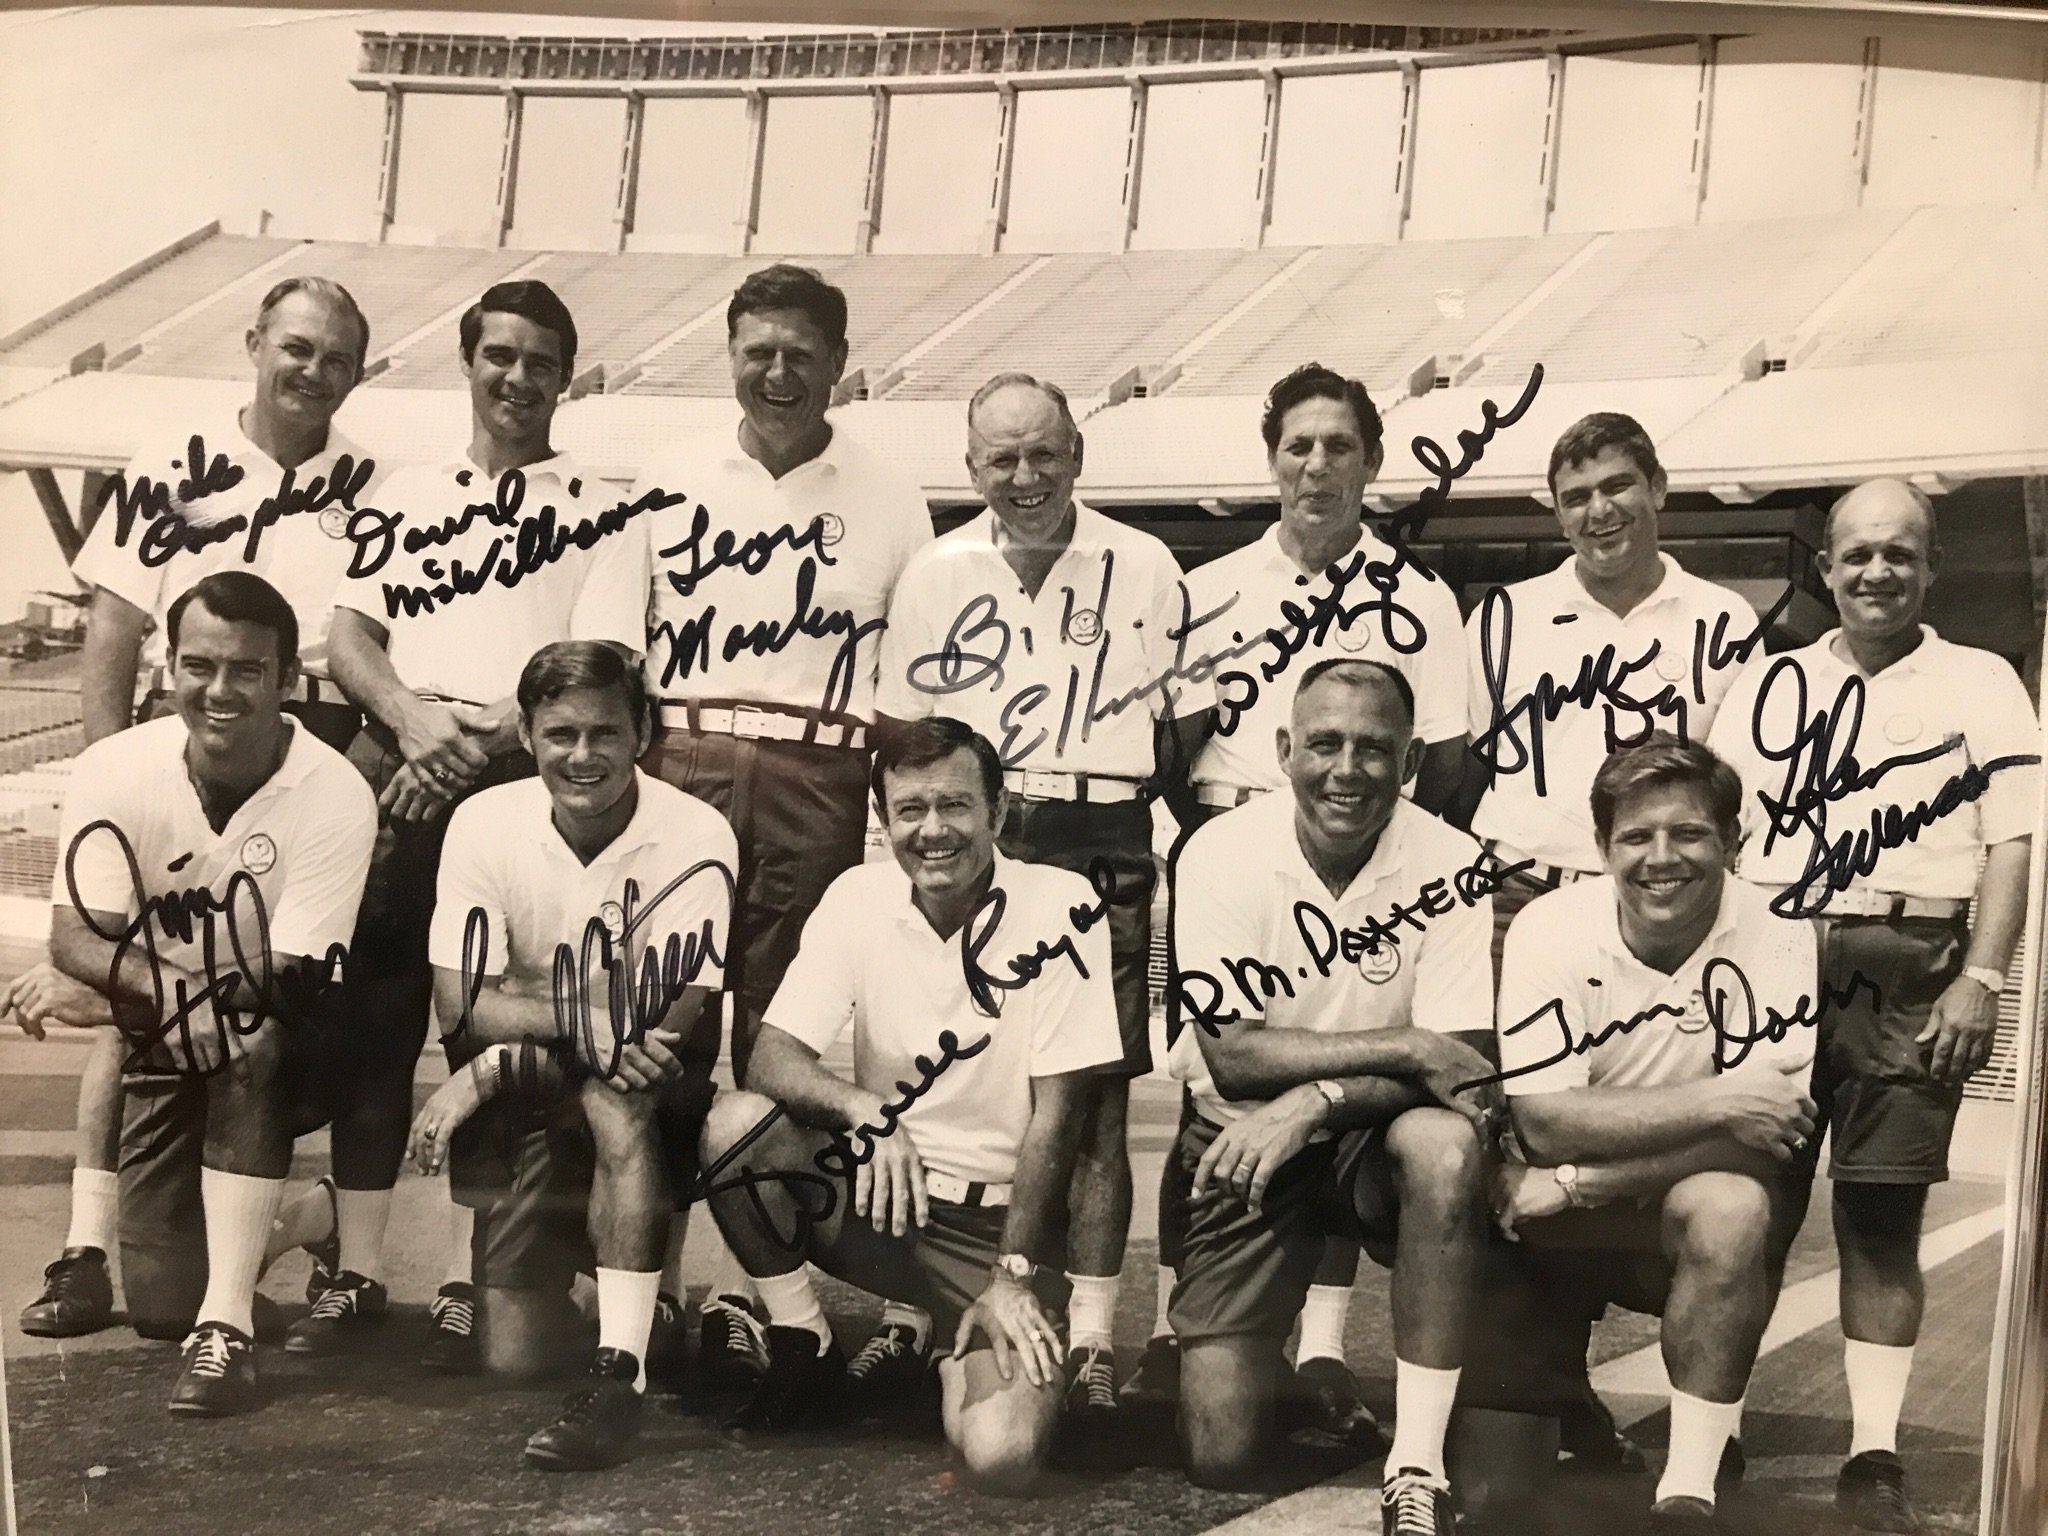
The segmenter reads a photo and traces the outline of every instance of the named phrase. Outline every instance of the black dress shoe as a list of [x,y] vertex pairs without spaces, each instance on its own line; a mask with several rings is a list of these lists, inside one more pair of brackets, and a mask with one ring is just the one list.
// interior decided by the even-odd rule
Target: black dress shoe
[[1836,1509],[1856,1530],[1891,1533],[1918,1533],[1925,1527],[1905,1492],[1903,1464],[1894,1451],[1865,1451],[1846,1462],[1838,1475],[1835,1503]]
[[95,1246],[68,1247],[45,1270],[45,1286],[41,1295],[24,1309],[19,1322],[23,1332],[38,1337],[75,1337],[93,1333],[108,1327],[112,1320],[113,1298],[106,1253]]
[[837,1423],[845,1417],[847,1360],[835,1339],[820,1354],[818,1336],[809,1329],[770,1326],[767,1330],[768,1368],[751,1398],[724,1425],[729,1432],[740,1438],[781,1435],[800,1428]]
[[1378,1454],[1391,1444],[1370,1409],[1363,1403],[1355,1376],[1344,1362],[1328,1357],[1315,1357],[1294,1368],[1294,1382],[1285,1413],[1289,1427],[1302,1429],[1333,1444]]
[[615,1466],[626,1460],[640,1425],[643,1398],[635,1386],[640,1364],[630,1352],[602,1347],[596,1352],[587,1384],[566,1398],[560,1419],[536,1432],[525,1445],[525,1458],[537,1468],[554,1471],[594,1471]]
[[444,1283],[429,1304],[431,1332],[421,1354],[421,1364],[425,1369],[439,1374],[458,1375],[473,1374],[481,1368],[475,1289],[469,1282],[454,1281]]
[[1677,1496],[1657,1501],[1650,1512],[1647,1529],[1651,1536],[1722,1536],[1726,1528],[1719,1522],[1714,1505],[1706,1500],[1688,1496]]
[[208,1417],[228,1416],[246,1411],[256,1405],[258,1390],[253,1339],[239,1330],[221,1322],[201,1322],[185,1342],[181,1368],[168,1408],[175,1414]]
[[383,1284],[350,1271],[334,1273],[308,1314],[288,1329],[283,1346],[287,1353],[304,1356],[329,1356],[347,1352],[387,1318],[388,1297]]

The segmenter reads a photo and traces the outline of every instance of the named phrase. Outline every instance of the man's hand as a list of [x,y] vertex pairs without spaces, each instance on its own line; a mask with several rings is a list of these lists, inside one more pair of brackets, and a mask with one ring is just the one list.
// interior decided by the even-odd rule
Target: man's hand
[[19,975],[0,992],[0,1018],[12,1018],[24,1033],[37,1040],[45,1038],[45,1024],[52,1023],[74,1028],[89,1028],[114,1023],[113,1010],[101,994],[58,970],[49,962],[41,962]]
[[516,697],[509,697],[498,704],[471,712],[463,724],[470,742],[490,756],[503,755],[519,748],[518,723],[519,714]]
[[999,1274],[961,1317],[950,1358],[960,1360],[968,1353],[973,1333],[980,1330],[990,1340],[1000,1378],[1007,1383],[1013,1377],[1010,1355],[1014,1350],[1032,1387],[1041,1387],[1059,1380],[1057,1361],[1059,1340],[1056,1330],[1029,1286]]
[[475,739],[476,710],[416,700],[395,727],[398,745],[408,765],[451,790],[472,783],[489,763],[489,755]]
[[1795,1080],[1773,1071],[1726,1073],[1714,1081],[1724,1130],[1741,1144],[1784,1163],[1801,1151],[1816,1129],[1816,1107]]
[[872,1146],[872,1155],[855,1167],[854,1214],[869,1218],[875,1231],[905,1236],[912,1225],[922,1228],[929,1218],[924,1165],[909,1130],[900,1122],[888,1122],[877,1109],[857,1123],[871,1126],[890,1124],[892,1129],[871,1142],[855,1133],[855,1147]]
[[1201,1157],[1193,1174],[1192,1197],[1199,1200],[1224,1187],[1234,1191],[1255,1214],[1261,1211],[1263,1196],[1275,1173],[1302,1150],[1325,1120],[1329,1102],[1312,1085],[1302,1085],[1232,1122],[1220,1132]]
[[1568,1208],[1569,1203],[1552,1169],[1505,1162],[1494,1173],[1491,1201],[1499,1231],[1511,1241],[1519,1240],[1516,1228],[1522,1223],[1554,1215]]
[[626,1093],[652,1091],[681,1075],[685,1066],[678,1053],[683,1041],[678,1033],[665,1030],[649,1030],[637,1041],[618,1043],[616,1060],[611,1059],[614,1046],[608,1031],[589,1041],[580,1027],[572,1032],[574,1048],[581,1063],[615,1092]]
[[1463,1114],[1471,1121],[1483,1144],[1490,1143],[1494,1118],[1501,1110],[1501,1090],[1496,1069],[1483,1055],[1453,1036],[1417,1030],[1415,1075],[1420,1085],[1442,1105]]
[[379,797],[379,807],[392,821],[423,822],[436,819],[452,805],[452,794],[428,774],[409,763],[400,766]]
[[1966,976],[1958,976],[1949,983],[1933,1006],[1927,1025],[1914,1041],[1920,1045],[1934,1042],[1927,1062],[1931,1077],[1954,1087],[1962,1084],[1988,1061],[1994,1043],[1998,1000],[1987,988]]

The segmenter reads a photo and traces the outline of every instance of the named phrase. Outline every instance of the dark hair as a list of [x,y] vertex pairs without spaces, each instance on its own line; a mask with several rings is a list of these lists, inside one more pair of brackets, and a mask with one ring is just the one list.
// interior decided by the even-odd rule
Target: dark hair
[[562,352],[562,364],[565,382],[572,375],[578,343],[577,330],[569,309],[549,286],[540,280],[527,279],[493,284],[463,314],[459,323],[460,358],[471,363],[481,335],[483,316],[487,313],[506,313],[517,315],[555,334]]
[[642,672],[616,645],[602,641],[576,640],[550,643],[534,653],[521,672],[515,695],[522,715],[530,722],[536,709],[573,689],[617,690],[625,700],[636,733],[647,723],[650,707]]
[[357,328],[360,340],[356,359],[358,376],[366,363],[371,327],[357,302],[345,287],[330,279],[315,275],[288,277],[270,289],[259,306],[255,322],[257,331],[264,330],[274,309],[293,294],[303,294],[347,315]]
[[298,660],[299,624],[290,603],[268,581],[245,570],[224,570],[206,576],[181,593],[168,609],[165,624],[168,649],[174,656],[177,650],[182,619],[187,607],[197,601],[211,614],[226,622],[250,622],[271,629],[277,636],[280,667],[288,667]]
[[831,349],[846,343],[848,310],[845,294],[814,269],[783,262],[750,274],[735,291],[727,308],[728,342],[735,336],[738,320],[745,314],[774,310],[793,310],[803,313],[817,326]]
[[1633,417],[1617,412],[1595,412],[1579,419],[1558,438],[1551,452],[1547,472],[1547,483],[1554,499],[1557,474],[1564,468],[1577,466],[1612,448],[1620,449],[1652,485],[1665,474],[1648,433]]
[[1682,740],[1667,732],[1654,732],[1642,742],[1611,753],[1595,775],[1589,800],[1598,844],[1604,849],[1609,841],[1616,813],[1624,800],[1650,790],[1675,785],[1696,786],[1702,790],[1716,824],[1732,842],[1739,834],[1742,788],[1737,772],[1703,744]]
[[1003,766],[995,748],[973,728],[954,718],[934,716],[907,724],[891,734],[877,750],[871,773],[871,790],[877,810],[886,824],[885,775],[895,770],[924,768],[942,761],[963,750],[972,753],[979,769],[987,801],[992,812],[1003,786]]
[[1364,450],[1369,457],[1379,452],[1384,434],[1381,418],[1362,381],[1345,377],[1320,363],[1312,362],[1292,370],[1272,387],[1265,400],[1260,428],[1269,455],[1277,451],[1284,417],[1293,407],[1308,399],[1327,398],[1347,404],[1352,410]]
[[1327,657],[1312,664],[1302,675],[1294,694],[1297,699],[1313,685],[1336,673],[1338,681],[1357,686],[1363,679],[1359,676],[1342,673],[1339,669],[1358,668],[1380,675],[1381,679],[1389,684],[1406,711],[1411,732],[1415,715],[1415,698],[1411,684],[1401,672],[1386,663],[1364,657]]

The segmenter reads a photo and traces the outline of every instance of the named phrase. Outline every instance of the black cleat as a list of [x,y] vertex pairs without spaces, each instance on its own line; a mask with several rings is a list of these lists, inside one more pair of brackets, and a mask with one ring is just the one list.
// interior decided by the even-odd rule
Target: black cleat
[[1382,1536],[1455,1536],[1456,1522],[1448,1482],[1419,1469],[1410,1467],[1389,1473],[1383,1482],[1381,1498]]
[[762,1380],[769,1367],[768,1335],[759,1313],[752,1302],[736,1295],[721,1294],[705,1302],[700,1311],[698,1366],[707,1385],[720,1390],[750,1386]]
[[334,1283],[341,1272],[337,1189],[332,1176],[322,1176],[314,1185],[326,1192],[334,1219],[333,1229],[325,1240],[306,1246],[312,1260],[312,1267],[305,1287],[305,1297],[309,1305],[317,1305],[322,1294]]
[[1574,1468],[1601,1474],[1635,1475],[1647,1472],[1649,1464],[1642,1450],[1620,1431],[1605,1404],[1588,1384],[1579,1398],[1564,1406],[1559,1412],[1560,1451],[1571,1456]]
[[848,1396],[855,1407],[874,1412],[912,1399],[923,1385],[930,1356],[929,1343],[920,1349],[913,1326],[893,1321],[878,1329],[851,1358],[847,1368]]
[[181,1370],[169,1403],[171,1413],[216,1418],[241,1413],[255,1406],[258,1392],[253,1339],[236,1328],[217,1322],[201,1322],[184,1343]]
[[845,1416],[848,1361],[835,1340],[820,1354],[817,1335],[808,1329],[771,1326],[766,1330],[768,1366],[753,1395],[723,1426],[738,1439],[786,1434],[798,1428],[839,1423]]
[[1651,1509],[1646,1529],[1653,1536],[1722,1536],[1726,1528],[1719,1522],[1714,1505],[1706,1500],[1688,1496],[1675,1496],[1657,1502]]
[[1725,1444],[1715,1475],[1716,1494],[1726,1492],[1740,1486],[1746,1475],[1746,1457],[1741,1440],[1732,1436]]
[[112,1323],[113,1295],[106,1254],[96,1246],[67,1247],[57,1260],[45,1267],[45,1289],[21,1314],[20,1325],[24,1333],[40,1337],[76,1337],[100,1331]]
[[560,1419],[536,1432],[527,1442],[524,1455],[530,1464],[549,1471],[595,1471],[615,1466],[626,1460],[639,1429],[643,1401],[635,1386],[640,1364],[628,1351],[602,1347],[596,1351],[587,1384],[566,1398]]
[[1904,1489],[1904,1466],[1894,1451],[1866,1451],[1849,1459],[1839,1471],[1835,1497],[1835,1510],[1857,1530],[1890,1533],[1917,1533],[1925,1528]]
[[463,1375],[475,1373],[481,1366],[474,1286],[466,1282],[455,1281],[443,1284],[428,1306],[432,1331],[421,1353],[421,1364],[426,1369],[440,1374]]
[[384,1322],[387,1314],[387,1294],[383,1284],[346,1270],[335,1273],[307,1316],[293,1325],[287,1332],[283,1347],[287,1353],[305,1356],[330,1356],[347,1352],[371,1330]]
[[657,1297],[648,1346],[646,1368],[650,1388],[657,1387],[670,1391],[677,1389],[685,1379],[687,1368],[687,1332],[681,1301],[669,1292],[659,1292]]
[[1127,1406],[1148,1405],[1177,1406],[1180,1394],[1181,1354],[1178,1338],[1170,1333],[1151,1338],[1141,1354],[1136,1369],[1119,1390],[1119,1397]]
[[1385,1451],[1391,1443],[1369,1408],[1363,1403],[1355,1376],[1343,1362],[1329,1357],[1315,1357],[1293,1369],[1294,1385],[1288,1407],[1288,1427],[1305,1430],[1327,1442],[1373,1454]]

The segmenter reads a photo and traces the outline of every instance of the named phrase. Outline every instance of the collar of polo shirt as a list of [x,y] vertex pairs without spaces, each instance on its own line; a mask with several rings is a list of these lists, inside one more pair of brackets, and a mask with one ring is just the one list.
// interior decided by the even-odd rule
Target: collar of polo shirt
[[[1061,551],[1062,557],[1071,552],[1087,555],[1104,548],[1103,527],[1110,520],[1088,506],[1077,495],[1073,499],[1074,525]],[[975,522],[987,532],[992,548],[1000,552],[1016,542],[1007,527],[992,509],[985,507]]]
[[[586,492],[597,482],[588,469],[566,451],[560,449],[545,459],[517,467],[529,483],[540,478],[553,479],[565,489],[571,481],[579,481]],[[465,470],[477,477],[475,485],[494,486],[501,477],[492,475],[474,462],[466,451],[444,461],[441,467],[450,478]]]
[[[1630,949],[1622,932],[1619,919],[1621,900],[1619,883],[1610,875],[1605,877],[1611,898],[1602,904],[1593,935],[1594,942],[1610,954],[1638,965],[1648,965]],[[1738,916],[1736,876],[1726,874],[1715,920],[1695,951],[1712,948],[1735,927]]]
[[[794,466],[776,480],[785,482],[792,475],[810,472],[838,474],[849,439],[842,424],[833,423],[830,439],[816,456]],[[732,433],[725,440],[721,460],[725,467],[732,469],[750,470],[765,476],[769,473],[764,466],[745,451],[738,439],[740,424],[736,423]]]
[[[250,800],[273,790],[281,792],[294,788],[308,777],[314,766],[314,753],[305,747],[309,735],[294,717],[286,713],[282,718],[288,734],[288,745],[282,761],[274,772],[257,786],[250,796]],[[186,730],[176,735],[174,758],[185,770],[184,777],[196,796],[198,792],[185,755],[191,734]]]
[[[1255,803],[1286,807],[1286,852],[1278,856],[1275,867],[1309,892],[1317,904],[1349,901],[1360,893],[1388,881],[1404,878],[1403,864],[1408,842],[1408,826],[1412,817],[1420,814],[1405,800],[1397,801],[1391,818],[1382,829],[1373,852],[1340,895],[1333,896],[1302,848],[1296,816],[1298,808],[1291,787],[1274,791]],[[1415,893],[1407,892],[1400,899],[1411,900]]]
[[[917,889],[908,871],[903,870],[891,854],[891,863],[900,879],[899,899],[892,912],[897,923],[936,935],[924,913],[915,904]],[[1008,889],[1011,883],[1009,872],[1019,867],[1017,861],[1009,859],[998,850],[995,854],[989,889]],[[1049,942],[1056,942],[1058,935],[1040,935]],[[956,942],[959,936],[957,932],[946,943]],[[1000,930],[1000,923],[990,934]]]
[[[1260,539],[1257,546],[1262,552],[1264,560],[1271,568],[1294,575],[1320,575],[1321,572],[1306,572],[1281,544],[1281,524],[1276,521]],[[1332,563],[1345,562],[1363,548],[1370,562],[1393,554],[1393,546],[1376,532],[1369,519],[1361,516],[1359,540]]]
[[[1888,678],[1909,675],[1922,670],[1929,658],[1930,647],[1944,643],[1932,625],[1923,623],[1918,626],[1922,642],[1911,651],[1883,669],[1882,675]],[[1844,631],[1839,626],[1825,633],[1817,643],[1823,647],[1827,655],[1849,672],[1867,678],[1878,674],[1865,674],[1848,647]]]
[[[586,867],[615,862],[629,854],[657,841],[659,835],[649,805],[649,780],[638,767],[633,768],[636,802],[632,818],[614,839],[594,856]],[[552,820],[553,800],[541,778],[534,776],[516,781],[535,795],[538,813],[545,821],[555,840],[553,845],[575,857],[575,853]]]
[[[1576,556],[1571,556],[1547,576],[1535,578],[1555,583],[1560,591],[1558,607],[1613,613],[1587,590],[1578,576]],[[1663,602],[1678,601],[1680,596],[1679,588],[1688,574],[1669,553],[1660,550],[1658,556],[1662,573],[1658,585],[1630,610],[1630,616]]]

